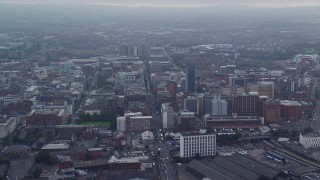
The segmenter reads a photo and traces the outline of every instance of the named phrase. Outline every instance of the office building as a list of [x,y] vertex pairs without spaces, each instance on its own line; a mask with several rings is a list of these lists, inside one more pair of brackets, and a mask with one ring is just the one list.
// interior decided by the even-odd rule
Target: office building
[[176,99],[176,95],[178,92],[178,87],[176,82],[174,81],[167,81],[167,90],[169,91],[170,95],[171,98]]
[[153,128],[153,117],[151,116],[136,116],[132,117],[126,117],[126,131],[131,132],[143,132],[148,130],[152,130]]
[[198,134],[182,134],[180,137],[180,157],[193,157],[197,155],[206,157],[208,156],[212,156],[216,155],[216,135],[214,134],[202,134],[196,133]]
[[126,129],[126,118],[124,117],[117,117],[117,131],[125,131]]
[[171,107],[169,103],[163,103],[161,107],[161,112],[163,128],[165,129],[169,129],[174,128],[174,114],[173,114],[174,112],[172,107]]
[[149,47],[144,43],[142,43],[138,45],[138,52],[137,52],[139,57],[143,59],[147,57],[148,57],[149,51]]
[[198,104],[197,110],[197,114],[203,114],[204,112],[204,104],[205,98],[203,93],[198,93],[194,96],[197,98],[197,106]]
[[276,122],[280,121],[280,102],[279,100],[275,100],[269,99],[267,100],[262,102],[262,117],[264,117],[264,119],[265,123],[269,123]]
[[36,110],[32,110],[27,117],[26,122],[27,125],[43,126],[52,125],[62,125],[67,123],[68,117],[66,110],[62,109],[34,109]]
[[185,132],[191,131],[195,131],[196,129],[196,124],[195,113],[193,112],[183,111],[179,113],[178,118],[178,128],[182,131],[187,131]]
[[212,99],[212,113],[210,114],[215,115],[227,115],[227,108],[228,110],[227,102],[224,100],[222,100],[220,94],[215,94],[214,97],[214,99]]
[[245,93],[232,97],[232,113],[236,113],[239,116],[257,116],[258,114],[258,102],[259,98],[258,93],[254,92],[249,92],[251,93]]
[[274,98],[274,82],[259,82],[252,84],[251,82],[248,86],[248,91],[251,92],[259,92],[257,93],[261,96],[268,96],[270,98]]
[[215,97],[211,96],[211,94],[206,94],[205,96],[205,100],[204,109],[205,107],[204,113],[207,114],[212,114],[212,102],[214,98]]
[[20,123],[20,119],[15,117],[1,117],[0,120],[0,138],[4,138],[9,135],[17,128],[19,123]]
[[221,90],[221,94],[225,96],[233,96],[243,93],[245,93],[245,91],[244,87],[238,86],[228,86],[226,87],[222,87]]
[[301,132],[299,138],[299,142],[305,149],[312,148],[319,148],[320,146],[320,136],[315,134],[309,135],[302,135]]
[[134,56],[134,46],[130,44],[123,44],[118,48],[119,56],[125,56],[129,57]]
[[189,66],[186,70],[186,92],[193,93],[195,92],[196,85],[195,82],[196,84],[195,79],[195,67],[196,66],[193,65]]
[[296,101],[282,100],[281,102],[280,100],[281,108],[281,118],[282,118],[288,121],[300,121],[302,119],[303,111],[302,105],[298,102]]
[[196,113],[197,115],[198,113],[198,98],[193,96],[188,96],[188,97],[184,99],[184,110]]

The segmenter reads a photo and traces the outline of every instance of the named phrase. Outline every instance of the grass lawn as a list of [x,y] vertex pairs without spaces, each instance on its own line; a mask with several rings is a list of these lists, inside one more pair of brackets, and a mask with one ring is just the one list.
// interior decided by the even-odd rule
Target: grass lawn
[[110,122],[102,121],[88,121],[86,122],[82,122],[79,124],[84,125],[100,126],[110,126]]

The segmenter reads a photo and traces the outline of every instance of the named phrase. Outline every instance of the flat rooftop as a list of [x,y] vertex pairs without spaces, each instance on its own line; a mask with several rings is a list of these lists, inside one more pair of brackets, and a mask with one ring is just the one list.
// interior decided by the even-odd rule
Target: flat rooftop
[[297,101],[283,100],[279,102],[281,103],[279,104],[286,106],[303,106]]

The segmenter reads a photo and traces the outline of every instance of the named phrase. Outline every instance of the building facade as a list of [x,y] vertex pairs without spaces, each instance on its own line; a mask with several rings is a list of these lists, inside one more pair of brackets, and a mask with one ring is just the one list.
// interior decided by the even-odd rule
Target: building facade
[[215,95],[213,100],[212,101],[212,115],[227,115],[228,108],[227,103],[226,101],[221,99],[220,94],[216,95]]
[[36,125],[40,126],[53,125],[62,125],[67,123],[68,117],[66,110],[60,109],[49,110],[43,109],[35,109],[37,110],[32,110],[27,117],[26,124],[29,125]]
[[153,128],[153,117],[151,116],[139,116],[135,117],[126,117],[126,131],[133,132],[141,132],[154,129]]
[[195,67],[196,66],[193,65],[189,66],[186,70],[186,92],[193,93],[195,92],[196,85],[195,84]]
[[199,105],[198,102],[198,98],[197,98],[193,96],[188,96],[188,97],[184,99],[184,110],[191,112],[197,113],[198,114]]
[[264,122],[263,117],[253,116],[236,116],[236,114],[232,115],[234,116],[205,116],[205,123],[207,128],[241,128],[246,129],[253,128],[257,128],[262,125],[264,124]]
[[212,156],[216,155],[216,135],[214,134],[185,134],[180,137],[180,157],[193,157],[197,155],[206,157],[207,156]]
[[4,138],[12,133],[18,126],[18,125],[20,122],[19,118],[15,117],[8,117],[10,118],[5,118],[1,119],[0,124],[0,138]]
[[161,112],[163,128],[168,129],[174,128],[174,120],[173,113],[174,113],[173,109],[170,105],[169,103],[163,103],[161,107]]
[[300,121],[302,118],[303,114],[303,110],[302,106],[299,102],[295,101],[283,100],[284,101],[280,101],[281,107],[281,117],[286,120],[289,121]]
[[232,97],[232,113],[236,113],[239,116],[257,116],[258,114],[258,104],[259,98],[258,93],[252,92],[245,94],[241,94],[237,96]]
[[319,135],[315,136],[309,136],[300,134],[299,139],[300,144],[305,148],[307,149],[310,148],[319,148],[320,146],[320,137]]
[[264,119],[265,123],[269,123],[276,122],[280,121],[280,101],[278,100],[267,100],[262,103],[262,117],[264,117]]

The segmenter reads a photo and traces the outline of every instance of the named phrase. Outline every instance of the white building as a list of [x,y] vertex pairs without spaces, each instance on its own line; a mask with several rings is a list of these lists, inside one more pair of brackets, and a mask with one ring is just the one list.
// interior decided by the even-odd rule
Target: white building
[[2,121],[0,123],[0,138],[3,138],[7,136],[13,132],[17,127],[19,123],[18,120],[18,118],[14,117],[10,117],[12,118],[6,118],[2,119]]
[[38,87],[36,86],[31,86],[25,90],[24,95],[24,99],[28,99],[37,94],[39,92],[37,91]]
[[125,117],[135,117],[142,116],[142,113],[140,112],[127,112],[129,113],[125,113],[124,116]]
[[212,156],[216,155],[216,135],[214,134],[184,134],[180,136],[180,157],[193,157],[197,155],[198,154],[201,156]]
[[125,117],[117,117],[117,131],[125,131],[126,129],[126,121]]
[[300,63],[304,60],[315,62],[319,61],[319,55],[317,54],[305,55],[307,54],[297,54],[299,55],[295,55],[293,59],[293,62],[298,63]]
[[154,140],[154,136],[152,132],[150,131],[146,131],[141,133],[141,137],[143,141],[152,140]]
[[213,100],[212,101],[212,115],[227,115],[227,102],[225,100],[221,100],[220,93],[219,95],[215,95]]
[[183,118],[195,118],[195,113],[193,112],[186,111],[182,111],[181,113],[180,111],[180,116],[178,117]]
[[316,148],[320,147],[320,137],[318,134],[317,136],[313,135],[304,135],[300,134],[299,141],[302,146],[307,149],[310,148]]
[[13,95],[6,95],[8,96],[1,97],[1,102],[4,104],[9,104],[13,103],[15,104],[21,102],[21,98],[19,96]]
[[173,109],[170,105],[169,103],[163,103],[161,107],[161,111],[162,119],[163,128],[167,129],[174,128],[174,120],[173,113],[174,113]]
[[37,105],[32,107],[32,110],[35,109],[52,110],[50,109],[61,109],[66,110],[66,114],[68,115],[72,115],[73,113],[73,106],[72,104],[68,105],[65,101],[65,104],[63,105]]

